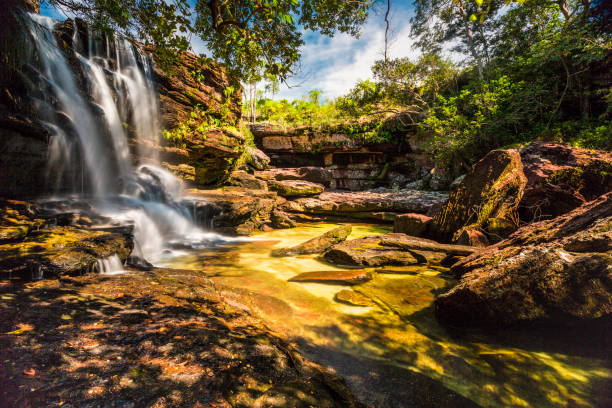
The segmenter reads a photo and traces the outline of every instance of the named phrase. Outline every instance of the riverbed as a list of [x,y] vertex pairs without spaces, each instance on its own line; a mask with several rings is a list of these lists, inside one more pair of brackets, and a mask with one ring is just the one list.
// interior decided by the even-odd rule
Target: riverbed
[[[378,407],[443,406],[510,406],[533,407],[568,406],[612,406],[612,373],[609,342],[605,333],[593,333],[584,328],[564,329],[563,336],[558,336],[558,330],[513,329],[495,333],[449,331],[437,324],[433,311],[434,297],[456,283],[444,268],[423,266],[372,268],[373,280],[353,287],[325,284],[288,282],[290,278],[302,272],[335,270],[340,269],[319,260],[317,255],[276,258],[269,256],[272,249],[298,244],[341,224],[300,224],[297,228],[256,233],[252,240],[228,244],[214,248],[180,253],[161,266],[200,271],[215,282],[230,305],[248,309],[278,335],[296,344],[305,355],[345,379],[354,393],[367,404]],[[369,299],[373,306],[353,306],[337,302],[334,297],[342,289],[350,289]],[[350,239],[390,232],[387,226],[354,224]]]

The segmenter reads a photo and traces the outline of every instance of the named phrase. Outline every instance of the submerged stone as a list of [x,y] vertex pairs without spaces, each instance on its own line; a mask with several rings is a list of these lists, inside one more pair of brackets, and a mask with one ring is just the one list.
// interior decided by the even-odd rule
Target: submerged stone
[[372,300],[361,294],[352,290],[344,289],[335,294],[334,298],[337,302],[347,304],[353,306],[358,306],[365,307],[374,306],[375,304]]
[[341,271],[328,271],[306,272],[293,277],[288,281],[295,282],[308,282],[347,285],[354,285],[366,282],[372,279],[371,273],[363,270],[343,270]]
[[337,265],[346,266],[372,266],[395,265],[410,265],[420,263],[419,259],[409,252],[401,249],[381,245],[382,236],[376,237],[367,237],[348,241],[335,245],[324,254],[324,259],[329,262]]

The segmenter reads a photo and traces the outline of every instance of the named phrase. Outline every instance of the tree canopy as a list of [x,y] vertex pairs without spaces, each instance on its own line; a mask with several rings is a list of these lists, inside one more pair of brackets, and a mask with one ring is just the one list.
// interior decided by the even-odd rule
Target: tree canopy
[[283,80],[293,73],[300,56],[299,49],[303,43],[302,28],[318,31],[331,37],[336,31],[358,36],[360,27],[367,19],[370,8],[377,0],[120,0],[45,0],[50,4],[66,10],[92,23],[99,30],[113,30],[156,46],[158,57],[162,62],[171,60],[176,53],[189,48],[189,38],[195,35],[203,40],[214,58],[225,63],[234,76],[244,81],[259,80],[261,75],[269,76]]

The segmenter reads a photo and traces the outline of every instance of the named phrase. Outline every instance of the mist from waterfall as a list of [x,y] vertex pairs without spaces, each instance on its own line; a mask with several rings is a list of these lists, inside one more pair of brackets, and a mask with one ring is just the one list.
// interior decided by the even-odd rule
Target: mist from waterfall
[[[73,59],[60,49],[53,31],[57,22],[49,18],[30,13],[29,30],[38,50],[42,95],[36,99],[41,118],[53,136],[49,143],[48,187],[57,194],[75,193],[79,200],[88,200],[101,215],[111,218],[116,224],[133,224],[135,245],[132,255],[154,263],[160,260],[174,248],[191,248],[213,244],[228,239],[213,233],[206,232],[196,226],[191,213],[181,202],[182,184],[176,177],[159,166],[155,147],[158,143],[160,117],[149,58],[129,41],[116,37],[103,36],[89,30],[86,42],[80,34],[75,23],[72,48],[75,54]],[[117,273],[116,259],[98,262],[102,272]],[[135,150],[143,163],[135,167],[131,160],[130,139],[136,146]]]

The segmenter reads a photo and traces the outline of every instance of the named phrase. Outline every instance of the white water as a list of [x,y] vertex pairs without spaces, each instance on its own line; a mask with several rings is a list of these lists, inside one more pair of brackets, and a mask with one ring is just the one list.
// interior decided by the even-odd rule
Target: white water
[[105,275],[114,275],[119,274],[125,272],[123,265],[119,257],[116,254],[109,257],[101,259],[97,261],[98,272]]
[[[79,201],[87,198],[98,213],[110,218],[116,223],[133,225],[135,245],[132,256],[143,258],[154,264],[171,256],[175,249],[197,248],[231,240],[203,230],[194,224],[190,210],[180,203],[183,188],[181,182],[173,175],[160,167],[153,146],[158,143],[159,125],[159,109],[152,79],[152,70],[148,57],[126,40],[113,37],[96,38],[95,32],[89,32],[85,45],[75,28],[73,36],[75,54],[87,83],[86,89],[79,88],[74,65],[58,46],[53,31],[56,22],[52,19],[31,14],[30,33],[37,46],[41,64],[41,81],[50,85],[40,105],[41,114],[53,135],[49,147],[49,187],[56,192],[68,191],[80,195]],[[119,273],[124,270],[117,255],[98,261],[98,269],[104,273]],[[130,154],[128,135],[135,142],[140,159],[147,162],[134,168]],[[42,114],[59,106],[62,114]]]

